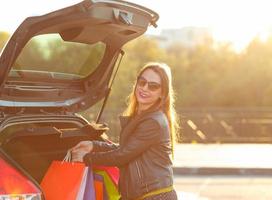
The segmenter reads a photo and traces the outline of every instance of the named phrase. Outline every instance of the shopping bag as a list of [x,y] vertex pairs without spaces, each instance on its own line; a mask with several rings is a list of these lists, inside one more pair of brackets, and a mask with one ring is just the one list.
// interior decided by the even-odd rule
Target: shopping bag
[[93,169],[103,171],[105,171],[109,176],[112,180],[113,182],[116,186],[117,187],[118,187],[119,173],[119,169],[117,167],[101,166],[94,165],[93,168]]
[[105,200],[104,198],[104,194],[105,190],[104,189],[104,185],[103,181],[94,180],[95,194],[96,200]]
[[87,180],[88,173],[89,167],[85,167],[84,170],[84,171],[81,182],[78,193],[77,194],[76,200],[83,200],[85,192]]
[[95,182],[102,183],[102,189],[101,194],[103,198],[103,200],[108,200],[108,195],[105,187],[104,180],[103,176],[98,174],[94,174],[94,178]]
[[103,176],[104,182],[105,187],[108,195],[108,199],[111,200],[119,200],[120,196],[120,195],[116,186],[111,179],[107,173],[108,172],[106,172],[102,170],[96,170],[95,168],[94,173],[94,174],[98,174],[102,176]]
[[45,197],[46,200],[76,200],[80,191],[80,187],[82,187],[82,181],[86,172],[86,168],[84,164],[82,163],[72,163],[64,161],[53,161],[49,167],[49,168],[46,173],[41,182],[41,187],[44,193]]
[[86,180],[86,184],[84,193],[84,197],[83,200],[96,200],[95,186],[94,181],[93,171],[91,167],[88,167],[88,171]]

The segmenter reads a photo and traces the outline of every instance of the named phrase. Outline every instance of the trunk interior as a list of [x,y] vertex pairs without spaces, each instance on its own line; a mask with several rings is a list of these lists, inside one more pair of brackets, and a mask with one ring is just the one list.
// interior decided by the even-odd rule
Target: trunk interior
[[88,125],[83,125],[72,123],[54,123],[50,122],[44,123],[37,123],[19,124],[7,127],[1,134],[1,148],[22,168],[34,179],[39,183],[40,183],[48,168],[53,160],[63,160],[68,150],[82,140],[88,140],[101,139],[100,135],[104,132],[105,129],[96,129],[92,126]]

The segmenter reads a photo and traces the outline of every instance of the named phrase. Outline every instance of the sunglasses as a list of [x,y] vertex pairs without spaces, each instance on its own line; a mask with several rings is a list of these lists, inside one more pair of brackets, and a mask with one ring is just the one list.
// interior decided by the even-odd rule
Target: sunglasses
[[137,81],[137,85],[142,88],[147,84],[148,88],[150,91],[155,91],[157,90],[162,86],[158,83],[154,82],[150,82],[146,80],[146,79],[140,76],[141,77],[138,77]]

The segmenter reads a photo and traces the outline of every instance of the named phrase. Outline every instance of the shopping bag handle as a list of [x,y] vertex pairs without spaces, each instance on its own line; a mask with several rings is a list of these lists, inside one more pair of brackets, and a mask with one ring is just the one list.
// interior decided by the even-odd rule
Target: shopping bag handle
[[71,150],[68,150],[66,155],[62,161],[62,163],[65,162],[71,162],[72,158],[72,155]]

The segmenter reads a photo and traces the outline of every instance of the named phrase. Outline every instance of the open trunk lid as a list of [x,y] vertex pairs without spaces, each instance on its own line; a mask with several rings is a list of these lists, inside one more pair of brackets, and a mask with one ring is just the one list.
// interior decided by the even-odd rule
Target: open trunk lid
[[[138,5],[122,1],[110,1],[86,0],[75,5],[41,16],[27,18],[18,28],[9,40],[2,53],[0,59],[0,111],[6,114],[16,111],[31,112],[57,112],[61,111],[78,112],[86,109],[96,103],[106,95],[114,66],[120,52],[121,47],[129,41],[143,34],[151,23],[155,26],[158,16],[155,12]],[[64,48],[58,51],[53,48],[58,47],[57,42],[65,42]],[[74,56],[81,53],[85,56],[79,57]],[[68,46],[75,43],[76,47]],[[37,46],[37,41],[41,41],[39,46]],[[37,48],[32,48],[34,43]],[[68,48],[70,54],[66,54]],[[69,63],[69,57],[73,62]],[[55,50],[50,54],[51,49]],[[40,61],[36,57],[41,57]],[[51,38],[51,42],[47,41]]]

